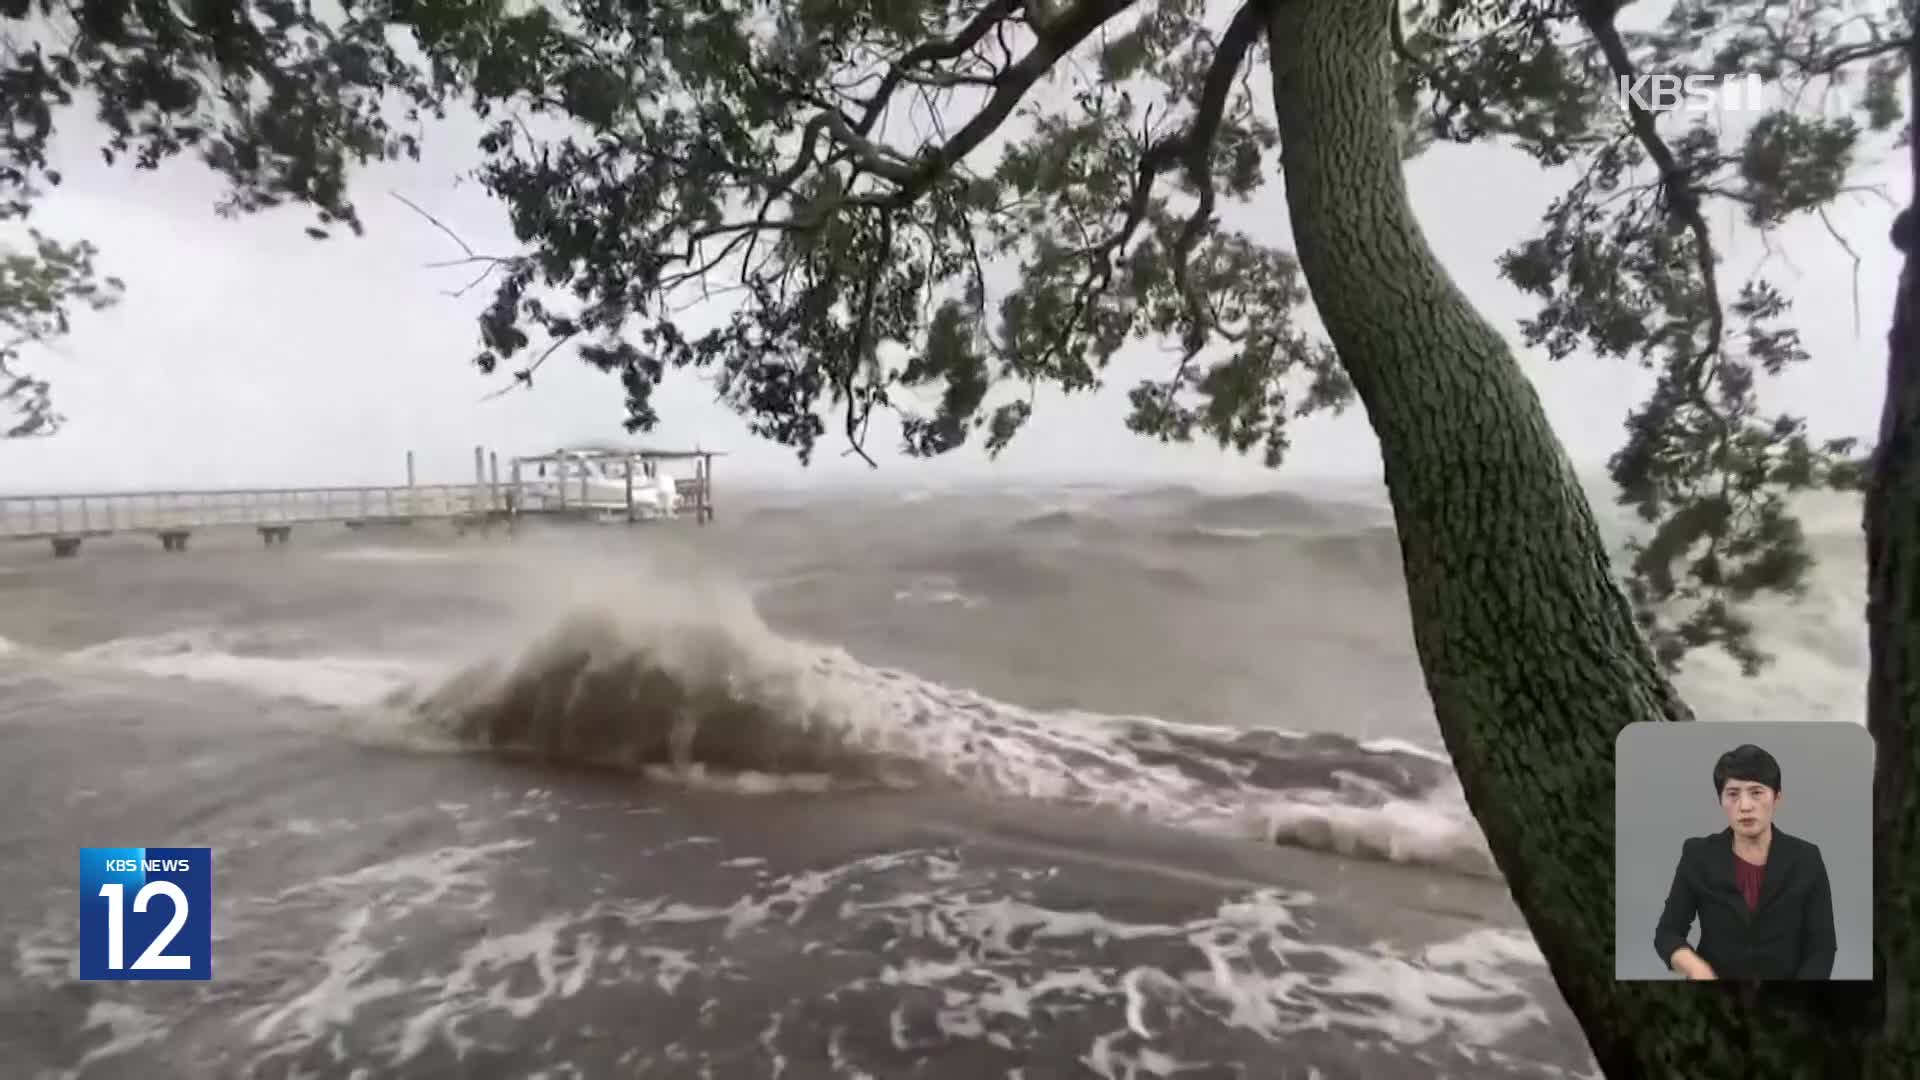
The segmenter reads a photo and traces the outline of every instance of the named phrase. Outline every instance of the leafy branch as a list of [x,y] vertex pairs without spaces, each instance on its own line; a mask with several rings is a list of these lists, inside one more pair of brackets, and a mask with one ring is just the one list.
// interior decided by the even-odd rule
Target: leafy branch
[[[1854,439],[1816,439],[1802,417],[1762,407],[1763,382],[1811,358],[1786,322],[1791,302],[1763,276],[1725,283],[1707,208],[1715,200],[1734,204],[1763,238],[1798,216],[1822,220],[1831,201],[1858,188],[1848,182],[1866,138],[1898,124],[1902,110],[1889,82],[1905,33],[1890,33],[1899,12],[1815,8],[1790,25],[1776,4],[1681,0],[1657,32],[1633,35],[1616,28],[1617,3],[1578,0],[1565,4],[1444,5],[1414,12],[1416,33],[1399,33],[1408,99],[1429,140],[1507,139],[1548,165],[1580,164],[1577,180],[1547,209],[1541,233],[1502,257],[1502,275],[1542,303],[1522,334],[1557,360],[1580,352],[1635,361],[1656,376],[1650,396],[1627,417],[1625,444],[1610,462],[1611,479],[1648,530],[1629,545],[1628,586],[1644,630],[1669,668],[1700,645],[1719,646],[1751,673],[1766,661],[1740,606],[1762,591],[1798,595],[1812,559],[1790,499],[1804,490],[1858,487],[1862,457]],[[1732,131],[1710,116],[1681,117],[1615,98],[1614,87],[1649,71],[1678,76],[1759,74],[1783,88],[1777,108]],[[1852,93],[1858,109],[1836,116],[1829,98]],[[1447,64],[1425,59],[1444,50]]]
[[93,263],[95,248],[84,242],[65,246],[31,229],[24,249],[0,248],[0,408],[12,412],[14,419],[0,426],[0,439],[51,435],[64,420],[54,409],[49,382],[26,370],[22,359],[28,350],[68,334],[75,308],[104,309],[117,301],[124,287],[117,278],[97,276]]

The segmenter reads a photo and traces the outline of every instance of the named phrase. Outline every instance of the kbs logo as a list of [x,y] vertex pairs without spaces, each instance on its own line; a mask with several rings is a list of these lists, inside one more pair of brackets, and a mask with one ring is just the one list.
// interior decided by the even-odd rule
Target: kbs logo
[[1622,112],[1631,112],[1634,107],[1652,113],[1675,112],[1697,112],[1701,113],[1738,112],[1764,113],[1775,107],[1773,87],[1759,74],[1721,75],[1652,73],[1633,76],[1616,76],[1613,101]]
[[211,978],[211,848],[80,848],[80,979],[85,980],[207,980]]

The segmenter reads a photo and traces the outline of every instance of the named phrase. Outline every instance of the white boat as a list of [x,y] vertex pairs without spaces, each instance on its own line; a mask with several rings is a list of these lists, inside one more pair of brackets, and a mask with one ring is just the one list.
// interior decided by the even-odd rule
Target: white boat
[[522,475],[521,482],[531,504],[536,500],[543,508],[568,508],[593,513],[627,513],[629,506],[629,477],[631,473],[632,510],[638,518],[673,518],[685,505],[674,478],[658,468],[658,463],[638,455],[612,456],[606,450],[590,448],[562,448],[527,462],[534,470],[533,476]]

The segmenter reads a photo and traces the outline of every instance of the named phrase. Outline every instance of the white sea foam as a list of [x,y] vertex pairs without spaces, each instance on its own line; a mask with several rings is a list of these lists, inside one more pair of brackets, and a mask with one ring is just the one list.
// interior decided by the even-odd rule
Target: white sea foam
[[[730,904],[693,906],[666,897],[592,900],[504,924],[489,916],[484,933],[401,980],[382,971],[385,944],[414,912],[486,911],[489,879],[515,845],[510,843],[412,853],[257,899],[225,917],[238,933],[284,935],[287,920],[326,920],[326,944],[305,956],[250,950],[242,978],[273,993],[234,1019],[255,1049],[254,1067],[266,1068],[330,1046],[344,1030],[402,1072],[437,1046],[460,1056],[472,1051],[481,1025],[524,1021],[586,992],[643,985],[667,997],[690,992],[721,1006],[714,985],[739,976],[717,942],[757,940],[746,952],[787,954],[813,938],[788,929],[824,919],[866,944],[878,966],[854,965],[846,983],[821,996],[844,1003],[874,996],[899,1003],[913,990],[937,995],[930,1026],[910,1031],[900,1004],[893,1011],[895,1047],[909,1052],[976,1040],[1009,1047],[1078,1011],[1110,1020],[1086,1045],[1082,1061],[1098,1076],[1166,1075],[1181,1062],[1156,1043],[1178,1025],[1226,1028],[1282,1045],[1289,1036],[1336,1028],[1415,1046],[1443,1037],[1462,1050],[1496,1052],[1513,1035],[1548,1021],[1522,980],[1540,976],[1542,959],[1521,933],[1485,928],[1422,948],[1316,940],[1310,893],[1263,890],[1237,897],[1190,921],[1157,923],[1047,905],[1005,879],[987,891],[957,860],[933,851],[892,852],[758,882]],[[134,1007],[102,1003],[88,1022],[112,1033],[88,1060],[123,1056],[165,1030],[165,1021]],[[794,1017],[777,1005],[760,1038],[769,1062],[785,1055],[780,1045]]]
[[[250,1057],[241,1071],[281,1073],[292,1067],[422,1069],[434,1052],[464,1059],[505,1031],[546,1018],[575,998],[605,992],[644,1010],[643,993],[692,1002],[722,1030],[754,1030],[769,1070],[813,1050],[822,1008],[843,1009],[866,1024],[889,1018],[895,1050],[933,1053],[975,1042],[1010,1052],[1034,1039],[1086,1038],[1079,1058],[1096,1076],[1169,1076],[1182,1065],[1207,1068],[1204,1032],[1268,1041],[1283,1054],[1290,1038],[1333,1031],[1412,1047],[1444,1044],[1470,1059],[1512,1055],[1512,1039],[1549,1022],[1537,1000],[1544,961],[1522,932],[1485,927],[1427,944],[1328,938],[1312,893],[1269,889],[1241,893],[1198,915],[1161,922],[1062,905],[1037,891],[1043,878],[977,867],[941,851],[894,851],[769,878],[755,859],[723,861],[743,889],[733,901],[694,905],[668,895],[572,897],[520,916],[496,903],[496,877],[512,871],[530,841],[514,839],[406,852],[262,895],[228,896],[219,913],[228,983],[246,987],[246,1005],[231,1013],[206,1008],[218,986],[136,1004],[115,993],[92,1004],[84,1027],[102,1033],[78,1066],[128,1060],[189,1015],[228,1028]],[[71,929],[15,936],[17,975],[48,986],[74,977]],[[809,1009],[724,987],[797,964],[823,979]],[[655,1049],[692,1071],[718,1050],[738,1067],[740,1044],[689,1030]],[[839,1076],[872,1069],[871,1060],[835,1036],[826,1051]],[[385,958],[420,929],[449,947],[412,948],[403,974]],[[544,805],[548,793],[533,789],[513,801]],[[1524,1062],[1510,1074],[1546,1074]]]
[[215,629],[195,629],[116,639],[72,652],[67,658],[70,662],[108,666],[158,677],[227,685],[269,697],[289,699],[329,708],[356,709],[374,706],[433,673],[433,665],[369,656],[333,655],[263,655],[247,651],[250,643]]
[[1190,527],[1192,533],[1217,539],[1234,540],[1261,540],[1275,537],[1290,536],[1308,536],[1313,534],[1308,530],[1281,527],[1265,528],[1196,525]]
[[90,1032],[105,1029],[107,1041],[89,1050],[79,1061],[70,1075],[79,1076],[93,1063],[125,1055],[165,1037],[171,1025],[166,1018],[131,1003],[120,1001],[95,1001],[89,1006],[83,1029]]
[[421,562],[447,562],[458,558],[464,553],[449,548],[357,546],[328,552],[324,557],[331,561],[408,563]]
[[1261,806],[1267,834],[1277,842],[1363,858],[1438,866],[1481,876],[1497,876],[1489,850],[1456,786],[1420,800],[1391,800],[1377,806],[1357,806],[1330,800],[1277,797]]
[[942,575],[920,577],[911,582],[907,588],[896,590],[893,595],[896,602],[931,606],[952,605],[967,609],[985,606],[986,600],[962,592],[951,577]]

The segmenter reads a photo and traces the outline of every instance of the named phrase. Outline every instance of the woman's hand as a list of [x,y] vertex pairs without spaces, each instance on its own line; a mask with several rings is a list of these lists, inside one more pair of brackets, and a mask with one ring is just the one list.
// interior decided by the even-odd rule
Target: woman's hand
[[1675,951],[1670,961],[1671,968],[1688,980],[1699,981],[1717,980],[1717,975],[1709,964],[1690,948],[1682,948]]

